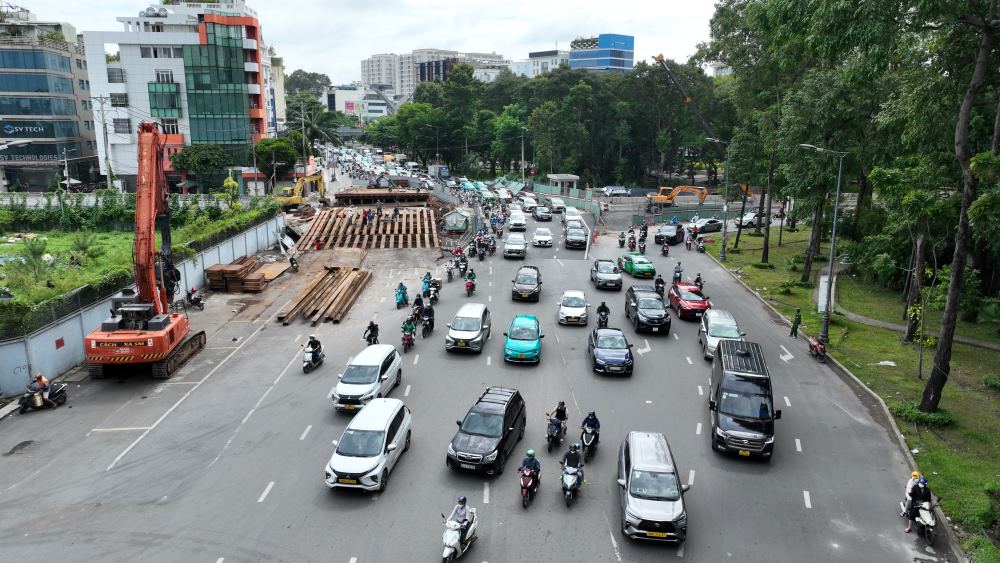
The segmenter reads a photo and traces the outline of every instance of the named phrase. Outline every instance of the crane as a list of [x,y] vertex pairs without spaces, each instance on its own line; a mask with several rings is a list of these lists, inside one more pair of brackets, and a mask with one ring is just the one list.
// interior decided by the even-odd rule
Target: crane
[[[188,316],[169,309],[180,282],[180,274],[172,262],[171,252],[169,195],[162,167],[163,140],[155,122],[141,122],[138,132],[138,163],[133,251],[136,292],[126,291],[113,299],[112,316],[85,337],[85,355],[91,377],[100,379],[108,375],[109,368],[116,366],[150,366],[154,378],[168,378],[189,358],[204,347],[206,339],[204,331],[191,333]],[[155,238],[158,227],[161,235],[161,248],[157,252]]]
[[687,92],[666,63],[662,54],[658,54],[652,58],[663,68],[672,84],[677,88],[683,97],[685,103],[692,111],[706,135],[709,138],[716,139],[713,143],[722,160],[726,160],[726,152],[722,142],[718,140],[715,134],[702,115],[695,99],[687,94]]

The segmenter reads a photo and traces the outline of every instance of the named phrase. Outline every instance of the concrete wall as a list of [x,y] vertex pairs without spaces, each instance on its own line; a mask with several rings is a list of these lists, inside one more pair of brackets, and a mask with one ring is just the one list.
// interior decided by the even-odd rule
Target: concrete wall
[[[0,396],[18,395],[29,382],[33,373],[41,371],[50,379],[84,361],[83,338],[109,316],[112,300],[108,298],[61,319],[23,338],[0,342]],[[237,257],[255,253],[277,244],[278,232],[284,228],[284,217],[280,215],[198,254],[196,258],[185,260],[176,265],[182,275],[180,293],[175,299],[183,298],[185,291],[192,286],[200,288],[206,284],[205,267],[220,263],[228,263]]]

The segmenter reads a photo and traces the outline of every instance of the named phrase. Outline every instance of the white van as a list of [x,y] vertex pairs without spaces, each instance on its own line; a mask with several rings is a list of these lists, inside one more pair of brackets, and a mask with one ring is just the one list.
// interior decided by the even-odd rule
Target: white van
[[400,355],[391,344],[375,344],[368,347],[354,357],[342,374],[337,374],[340,380],[335,389],[332,399],[336,410],[346,412],[356,412],[374,399],[387,396],[392,389],[400,384],[402,375]]
[[325,482],[330,489],[341,488],[352,488],[370,491],[385,491],[390,473],[403,453],[410,448],[412,417],[409,409],[398,399],[379,398],[371,401],[352,419],[339,440],[332,443],[336,448],[325,468]]

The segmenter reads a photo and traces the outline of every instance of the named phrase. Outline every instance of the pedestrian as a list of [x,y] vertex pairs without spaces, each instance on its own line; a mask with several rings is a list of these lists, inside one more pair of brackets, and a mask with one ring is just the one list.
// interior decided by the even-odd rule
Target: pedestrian
[[353,221],[353,217],[355,210],[353,206],[352,206],[348,208],[347,213],[348,219],[348,223],[350,223]]
[[797,335],[798,329],[801,323],[801,313],[799,308],[797,308],[795,316],[792,322],[791,327],[790,336],[797,339]]
[[315,242],[315,248],[317,251],[321,249],[322,244],[320,240],[318,238]]
[[363,209],[361,214],[362,222],[362,227],[367,226],[368,222],[368,213],[366,209]]

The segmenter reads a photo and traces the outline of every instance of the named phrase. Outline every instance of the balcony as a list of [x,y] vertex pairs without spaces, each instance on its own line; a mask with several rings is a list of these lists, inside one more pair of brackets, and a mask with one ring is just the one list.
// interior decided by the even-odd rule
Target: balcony
[[257,95],[261,95],[261,89],[260,85],[255,83],[250,83],[252,84],[247,84],[247,90],[249,94]]
[[259,72],[259,64],[255,62],[244,62],[244,70],[247,72],[251,72],[255,73]]
[[243,43],[243,49],[257,51],[258,49],[258,45],[257,40],[244,38],[242,41]]

